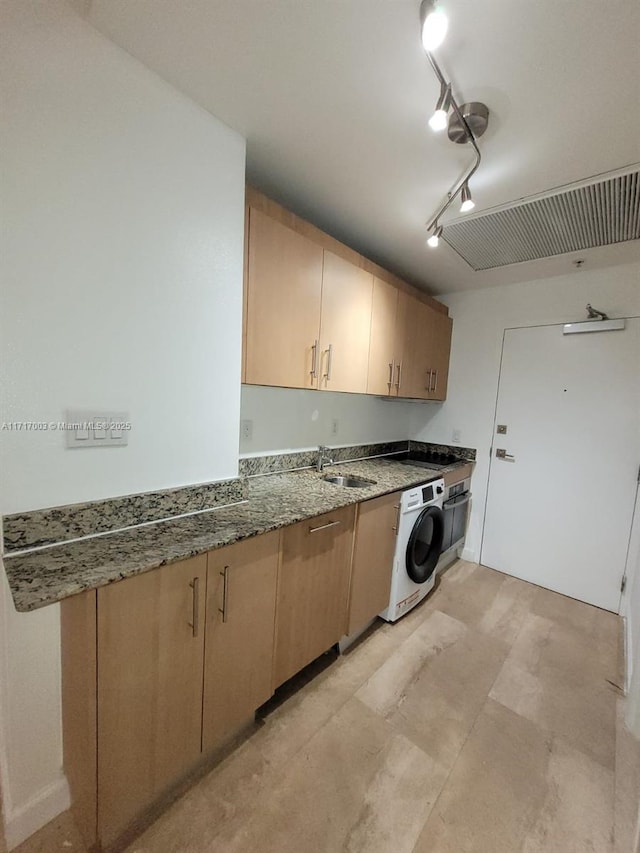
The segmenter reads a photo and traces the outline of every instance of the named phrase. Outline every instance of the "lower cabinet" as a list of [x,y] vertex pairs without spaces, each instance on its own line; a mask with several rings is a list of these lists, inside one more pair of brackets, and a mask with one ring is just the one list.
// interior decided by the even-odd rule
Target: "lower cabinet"
[[64,761],[78,823],[88,847],[112,845],[192,773],[211,751],[225,742],[271,694],[276,595],[280,534],[275,531],[69,598],[61,603]]
[[336,643],[346,632],[349,587],[355,513],[355,504],[293,525],[283,530],[281,563],[278,587],[276,636],[274,670],[274,686],[278,686]]
[[222,744],[229,735],[272,695],[272,673],[276,593],[280,535],[278,531],[256,537],[208,553],[208,562],[203,718],[203,750],[207,752]]
[[347,634],[352,634],[365,626],[372,619],[389,605],[390,591],[394,556],[396,543],[400,497],[400,493],[396,492],[375,498],[358,505],[358,510],[351,579],[348,626]]
[[98,725],[98,836],[103,845],[112,842],[148,807],[161,797],[198,762],[201,752],[202,713],[202,682],[205,636],[205,614],[206,554],[97,589],[98,682],[97,687]]

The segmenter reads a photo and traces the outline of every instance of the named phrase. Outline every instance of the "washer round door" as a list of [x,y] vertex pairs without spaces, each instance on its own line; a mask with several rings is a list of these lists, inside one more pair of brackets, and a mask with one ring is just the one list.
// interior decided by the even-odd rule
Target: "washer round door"
[[438,506],[428,506],[420,513],[410,534],[406,552],[406,567],[408,576],[416,583],[421,584],[429,580],[435,569],[442,550],[444,533],[444,513]]

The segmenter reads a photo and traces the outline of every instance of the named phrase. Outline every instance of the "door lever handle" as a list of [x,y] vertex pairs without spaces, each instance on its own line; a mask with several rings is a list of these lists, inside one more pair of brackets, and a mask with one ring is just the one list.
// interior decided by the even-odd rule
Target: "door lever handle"
[[506,449],[500,448],[496,448],[496,457],[503,460],[511,462],[515,462],[515,456],[511,454],[507,453]]

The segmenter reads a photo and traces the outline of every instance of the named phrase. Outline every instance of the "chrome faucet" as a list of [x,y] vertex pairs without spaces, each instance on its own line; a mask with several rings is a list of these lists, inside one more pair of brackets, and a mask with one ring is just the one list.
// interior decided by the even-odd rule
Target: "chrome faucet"
[[333,464],[334,460],[332,457],[328,456],[327,451],[330,449],[326,446],[320,445],[318,449],[318,456],[316,464],[316,468],[317,472],[321,473],[324,469],[325,464]]

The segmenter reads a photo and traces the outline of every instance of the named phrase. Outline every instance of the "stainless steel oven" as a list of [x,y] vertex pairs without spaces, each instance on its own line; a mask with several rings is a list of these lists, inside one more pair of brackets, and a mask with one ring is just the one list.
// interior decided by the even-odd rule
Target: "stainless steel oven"
[[464,543],[466,533],[469,505],[471,497],[470,484],[470,479],[466,479],[445,488],[443,508],[444,516],[444,537],[441,556],[438,563],[438,570],[451,562],[459,555],[459,551]]

